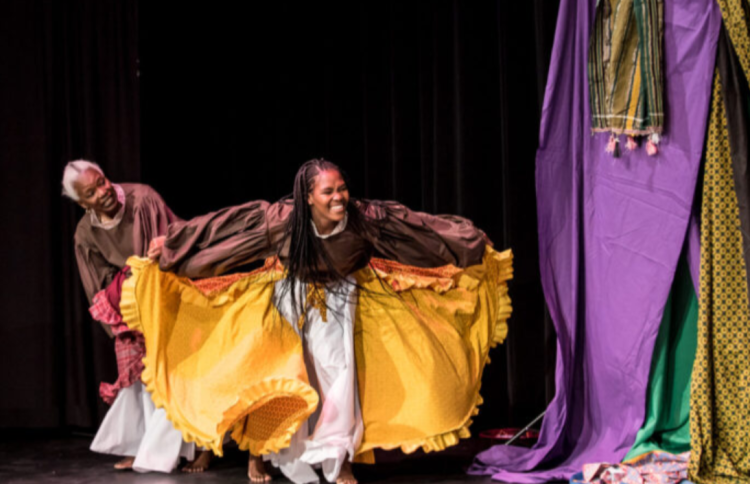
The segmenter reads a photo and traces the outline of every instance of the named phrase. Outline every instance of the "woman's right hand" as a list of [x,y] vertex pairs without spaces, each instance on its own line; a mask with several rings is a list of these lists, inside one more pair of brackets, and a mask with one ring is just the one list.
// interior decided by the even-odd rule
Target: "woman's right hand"
[[160,236],[151,240],[147,253],[147,257],[152,260],[158,260],[162,252],[163,247],[165,242],[166,236]]

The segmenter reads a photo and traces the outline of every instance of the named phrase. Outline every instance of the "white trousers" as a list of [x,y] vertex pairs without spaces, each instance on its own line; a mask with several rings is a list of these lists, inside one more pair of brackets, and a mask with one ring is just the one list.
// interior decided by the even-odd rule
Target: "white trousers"
[[181,433],[175,429],[166,417],[165,409],[156,409],[149,394],[141,382],[137,382],[129,387],[120,390],[112,406],[106,415],[89,449],[95,452],[125,456],[135,456],[133,470],[140,472],[155,471],[169,473],[179,464],[180,457],[194,460],[195,444],[183,442]]
[[[320,466],[326,479],[334,483],[345,459],[352,460],[362,438],[363,424],[357,386],[357,380],[353,342],[353,330],[357,296],[353,278],[349,278],[346,283],[327,286],[325,290],[327,309],[327,322],[322,321],[319,309],[307,307],[305,323],[301,331],[298,327],[299,308],[293,307],[289,290],[285,293],[282,288],[283,280],[277,283],[275,289],[275,304],[285,319],[293,325],[303,341],[306,366],[311,384],[319,394],[320,403],[316,411],[293,436],[290,447],[266,457],[290,480],[296,484],[318,483],[319,479],[313,468]],[[306,286],[297,282],[299,296],[305,298]]]

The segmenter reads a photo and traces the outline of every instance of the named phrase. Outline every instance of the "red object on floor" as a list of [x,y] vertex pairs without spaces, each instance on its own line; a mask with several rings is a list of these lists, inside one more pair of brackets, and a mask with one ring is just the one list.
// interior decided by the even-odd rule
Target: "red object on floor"
[[[480,432],[479,437],[496,440],[509,440],[521,430],[520,428],[504,428],[500,429],[492,429]],[[539,432],[533,429],[529,429],[520,436],[518,440],[534,440],[538,438]]]

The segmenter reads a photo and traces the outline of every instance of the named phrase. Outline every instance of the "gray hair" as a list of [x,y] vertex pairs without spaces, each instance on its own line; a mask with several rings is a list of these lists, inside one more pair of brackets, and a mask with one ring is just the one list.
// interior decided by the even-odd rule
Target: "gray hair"
[[92,169],[104,175],[103,171],[97,163],[81,159],[68,162],[65,167],[62,182],[63,191],[62,194],[74,201],[79,201],[79,197],[73,185],[83,172],[89,169]]

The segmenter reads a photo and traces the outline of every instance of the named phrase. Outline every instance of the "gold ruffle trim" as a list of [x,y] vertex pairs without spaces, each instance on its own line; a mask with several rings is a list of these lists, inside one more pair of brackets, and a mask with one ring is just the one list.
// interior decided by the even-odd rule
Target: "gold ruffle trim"
[[[263,455],[277,452],[289,446],[293,435],[315,410],[319,402],[319,396],[313,388],[296,380],[286,379],[269,379],[263,381],[244,392],[235,405],[224,414],[224,421],[232,430],[232,436],[241,450],[248,450],[254,455]],[[279,435],[267,438],[263,423],[268,413],[274,413],[274,407],[282,407],[285,414],[284,422],[288,424]],[[288,411],[291,406],[293,411]]]

